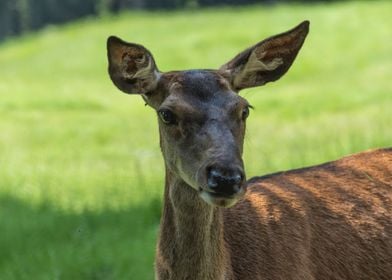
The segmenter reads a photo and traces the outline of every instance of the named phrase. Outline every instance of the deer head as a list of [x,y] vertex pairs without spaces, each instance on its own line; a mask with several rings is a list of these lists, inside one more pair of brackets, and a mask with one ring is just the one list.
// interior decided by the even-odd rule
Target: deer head
[[246,191],[244,166],[242,158],[246,119],[249,114],[250,104],[237,93],[242,89],[259,86],[278,79],[285,74],[292,64],[304,41],[309,29],[309,22],[305,21],[293,29],[281,34],[268,38],[245,50],[217,70],[198,70],[176,71],[164,73],[159,71],[152,55],[146,48],[140,45],[126,42],[114,36],[109,37],[107,42],[109,73],[114,84],[124,93],[141,95],[147,104],[155,110],[158,116],[161,146],[167,171],[198,193],[203,200],[212,205],[227,207],[234,205]]

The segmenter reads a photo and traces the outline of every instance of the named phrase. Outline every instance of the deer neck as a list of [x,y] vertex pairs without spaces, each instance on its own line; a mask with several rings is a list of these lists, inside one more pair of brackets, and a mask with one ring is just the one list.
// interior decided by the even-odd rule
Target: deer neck
[[157,279],[200,279],[207,280],[212,279],[217,280],[230,279],[227,269],[229,260],[223,234],[223,216],[221,208],[214,207],[209,205],[200,199],[196,191],[182,180],[171,172],[167,170],[164,198],[164,204],[160,227],[160,232],[156,260],[156,265]]

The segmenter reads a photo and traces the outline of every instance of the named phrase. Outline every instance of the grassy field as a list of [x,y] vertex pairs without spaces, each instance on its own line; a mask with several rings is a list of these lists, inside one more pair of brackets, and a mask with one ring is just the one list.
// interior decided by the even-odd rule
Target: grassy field
[[392,63],[391,18],[392,3],[371,1],[329,5],[258,7],[165,13],[127,13],[119,16],[87,20],[61,27],[50,27],[38,33],[2,43],[0,50],[0,279],[153,279],[153,256],[160,214],[163,182],[163,164],[159,150],[156,117],[153,111],[146,107],[139,97],[122,94],[111,84],[107,75],[105,42],[108,35],[115,34],[127,40],[144,44],[152,51],[161,70],[196,68],[216,68],[245,48],[270,35],[287,30],[305,19],[311,20],[311,33],[290,72],[278,82],[242,93],[256,109],[251,112],[245,146],[245,160],[248,177],[281,170],[316,164],[370,148],[392,146],[392,89],[391,76]]

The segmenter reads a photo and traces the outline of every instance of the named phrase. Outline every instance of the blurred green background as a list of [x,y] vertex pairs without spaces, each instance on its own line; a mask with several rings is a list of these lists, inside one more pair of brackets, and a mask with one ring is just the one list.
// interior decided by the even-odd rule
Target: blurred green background
[[338,3],[256,5],[244,7],[222,7],[168,11],[131,11],[78,20],[61,26],[48,26],[35,33],[29,32],[20,37],[9,38],[0,44],[0,279],[153,279],[153,257],[160,215],[164,173],[158,142],[156,114],[142,102],[141,98],[120,93],[108,78],[105,46],[107,37],[113,34],[133,42],[141,43],[151,50],[161,70],[200,68],[217,68],[242,50],[268,36],[285,31],[307,18],[312,22],[310,34],[290,71],[279,81],[260,88],[245,90],[241,93],[255,108],[249,119],[245,147],[245,162],[248,177],[319,163],[371,148],[392,146],[392,93],[391,72],[392,64],[391,17],[392,3],[388,1],[361,1]]

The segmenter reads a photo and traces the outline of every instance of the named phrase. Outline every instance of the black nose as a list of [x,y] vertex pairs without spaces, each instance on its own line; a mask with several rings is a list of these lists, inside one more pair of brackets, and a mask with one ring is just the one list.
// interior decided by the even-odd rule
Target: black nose
[[234,169],[226,169],[214,167],[207,168],[207,182],[209,191],[219,194],[228,195],[233,195],[239,192],[243,181],[244,177],[243,171],[238,168]]

